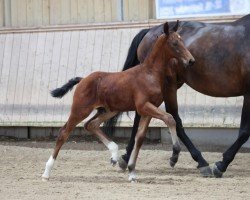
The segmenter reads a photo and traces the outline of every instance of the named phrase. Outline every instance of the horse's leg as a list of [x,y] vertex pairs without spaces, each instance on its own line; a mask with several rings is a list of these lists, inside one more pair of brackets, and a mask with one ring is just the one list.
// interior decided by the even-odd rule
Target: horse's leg
[[88,108],[83,111],[84,112],[76,111],[78,109],[74,109],[75,111],[72,110],[69,118],[65,125],[59,130],[59,133],[56,141],[56,145],[54,150],[53,155],[51,155],[48,161],[47,161],[45,170],[42,176],[43,180],[48,180],[50,176],[50,173],[54,163],[55,159],[56,159],[60,149],[64,143],[65,143],[68,138],[70,134],[76,126],[79,123],[87,117],[91,113],[92,109]]
[[135,143],[128,163],[129,175],[129,181],[135,181],[136,177],[135,170],[136,162],[139,152],[140,149],[144,139],[146,132],[148,126],[151,119],[151,117],[141,117],[140,121],[139,122],[139,126],[138,131],[136,134],[135,139]]
[[104,144],[109,150],[111,153],[111,163],[113,166],[117,163],[118,157],[118,145],[110,139],[108,137],[100,128],[100,124],[106,121],[111,118],[117,114],[117,112],[114,112],[106,111],[104,112],[97,112],[97,114],[93,117],[84,125],[85,129],[89,131],[98,137]]
[[176,123],[174,119],[171,114],[165,112],[161,110],[149,102],[147,102],[142,106],[137,108],[139,114],[140,113],[142,115],[148,116],[162,120],[169,128],[170,131],[173,144],[173,153],[174,151],[173,157],[170,158],[170,164],[172,167],[172,163],[179,159],[178,158],[181,149],[180,146],[179,140],[177,136],[176,129]]
[[[177,134],[180,139],[186,147],[190,153],[192,157],[198,164],[197,168],[199,169],[201,174],[205,177],[210,176],[212,175],[212,171],[208,163],[203,157],[201,153],[194,145],[186,134],[182,124],[182,121],[178,113],[177,93],[176,83],[172,85],[168,83],[167,88],[164,100],[166,109],[166,111],[170,113],[174,118],[176,122],[176,128]],[[173,161],[172,165],[174,166],[178,160],[179,159],[173,159]],[[176,154],[173,150],[173,157],[177,157],[174,155]]]
[[135,138],[137,133],[138,128],[140,119],[141,118],[139,114],[138,115],[137,111],[134,119],[134,122],[132,130],[132,134],[131,134],[129,142],[126,148],[126,153],[119,158],[119,167],[123,170],[125,171],[127,167],[129,159],[130,159],[131,154],[134,147],[135,142]]
[[215,177],[220,178],[226,170],[228,166],[233,160],[236,154],[239,150],[242,145],[249,139],[250,133],[250,94],[244,96],[244,99],[242,111],[240,128],[238,137],[234,144],[226,151],[223,153],[223,157],[222,161],[216,162],[213,168],[213,172]]

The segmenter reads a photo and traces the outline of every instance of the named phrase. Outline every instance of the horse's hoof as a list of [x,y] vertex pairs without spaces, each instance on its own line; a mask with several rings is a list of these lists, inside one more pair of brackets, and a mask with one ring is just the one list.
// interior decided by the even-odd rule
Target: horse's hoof
[[111,159],[110,161],[112,166],[115,166],[117,164],[117,160],[116,160],[112,158]]
[[137,183],[137,180],[134,178],[129,181],[132,183]]
[[45,182],[49,181],[49,177],[46,177],[42,176],[42,181]]
[[200,172],[200,174],[204,177],[212,177],[213,175],[212,168],[211,170],[210,166],[204,166],[206,167],[202,167],[198,168]]
[[176,164],[178,160],[178,156],[173,156],[170,158],[170,162],[169,162],[171,167],[172,167],[173,169]]
[[129,179],[128,180],[132,183],[136,183],[137,181],[135,176],[129,176]]
[[124,160],[122,156],[121,156],[118,161],[119,166],[121,170],[126,171],[128,165],[126,161]]
[[223,176],[223,172],[221,172],[218,168],[216,164],[215,163],[212,169],[212,170],[214,177],[219,178],[221,178]]
[[176,163],[175,161],[174,163],[174,161],[170,159],[169,163],[172,168],[174,168],[174,167]]

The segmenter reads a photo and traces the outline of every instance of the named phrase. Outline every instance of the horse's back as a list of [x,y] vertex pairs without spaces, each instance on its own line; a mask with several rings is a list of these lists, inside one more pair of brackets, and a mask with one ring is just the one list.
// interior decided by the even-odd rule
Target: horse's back
[[233,23],[238,24],[244,24],[245,25],[250,23],[250,14],[249,14],[247,15],[246,15],[233,22]]

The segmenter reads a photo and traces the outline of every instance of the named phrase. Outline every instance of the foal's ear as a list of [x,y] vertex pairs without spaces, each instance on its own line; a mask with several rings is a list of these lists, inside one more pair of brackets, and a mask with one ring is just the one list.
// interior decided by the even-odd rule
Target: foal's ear
[[167,21],[164,25],[164,33],[167,35],[169,35],[169,26]]
[[179,26],[179,20],[177,20],[177,22],[175,26],[173,27],[173,31],[176,32],[178,30]]

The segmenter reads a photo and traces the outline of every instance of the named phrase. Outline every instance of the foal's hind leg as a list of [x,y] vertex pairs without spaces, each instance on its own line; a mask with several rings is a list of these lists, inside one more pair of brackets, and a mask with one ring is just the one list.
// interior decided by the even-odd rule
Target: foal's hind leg
[[47,161],[45,170],[42,176],[43,180],[48,180],[50,176],[50,173],[54,163],[55,159],[56,159],[60,149],[64,143],[65,143],[68,138],[70,134],[76,126],[79,123],[85,119],[90,114],[92,110],[91,108],[87,108],[84,112],[80,112],[79,110],[75,109],[72,111],[71,112],[70,116],[67,122],[59,131],[59,133],[56,142],[56,146],[54,150],[53,155],[51,155],[48,161]]
[[173,144],[173,153],[171,158],[170,159],[170,166],[173,168],[178,159],[180,151],[181,150],[179,140],[177,136],[176,129],[176,123],[174,119],[170,114],[163,111],[158,108],[149,102],[147,102],[142,106],[137,109],[139,114],[148,116],[162,120],[169,128],[170,131]]
[[111,153],[111,163],[113,166],[117,163],[118,157],[118,145],[110,139],[108,137],[100,128],[100,124],[106,121],[111,118],[117,114],[117,112],[109,112],[111,111],[100,112],[98,111],[94,117],[93,117],[84,125],[85,129],[89,131],[98,137],[104,144],[109,150]]

